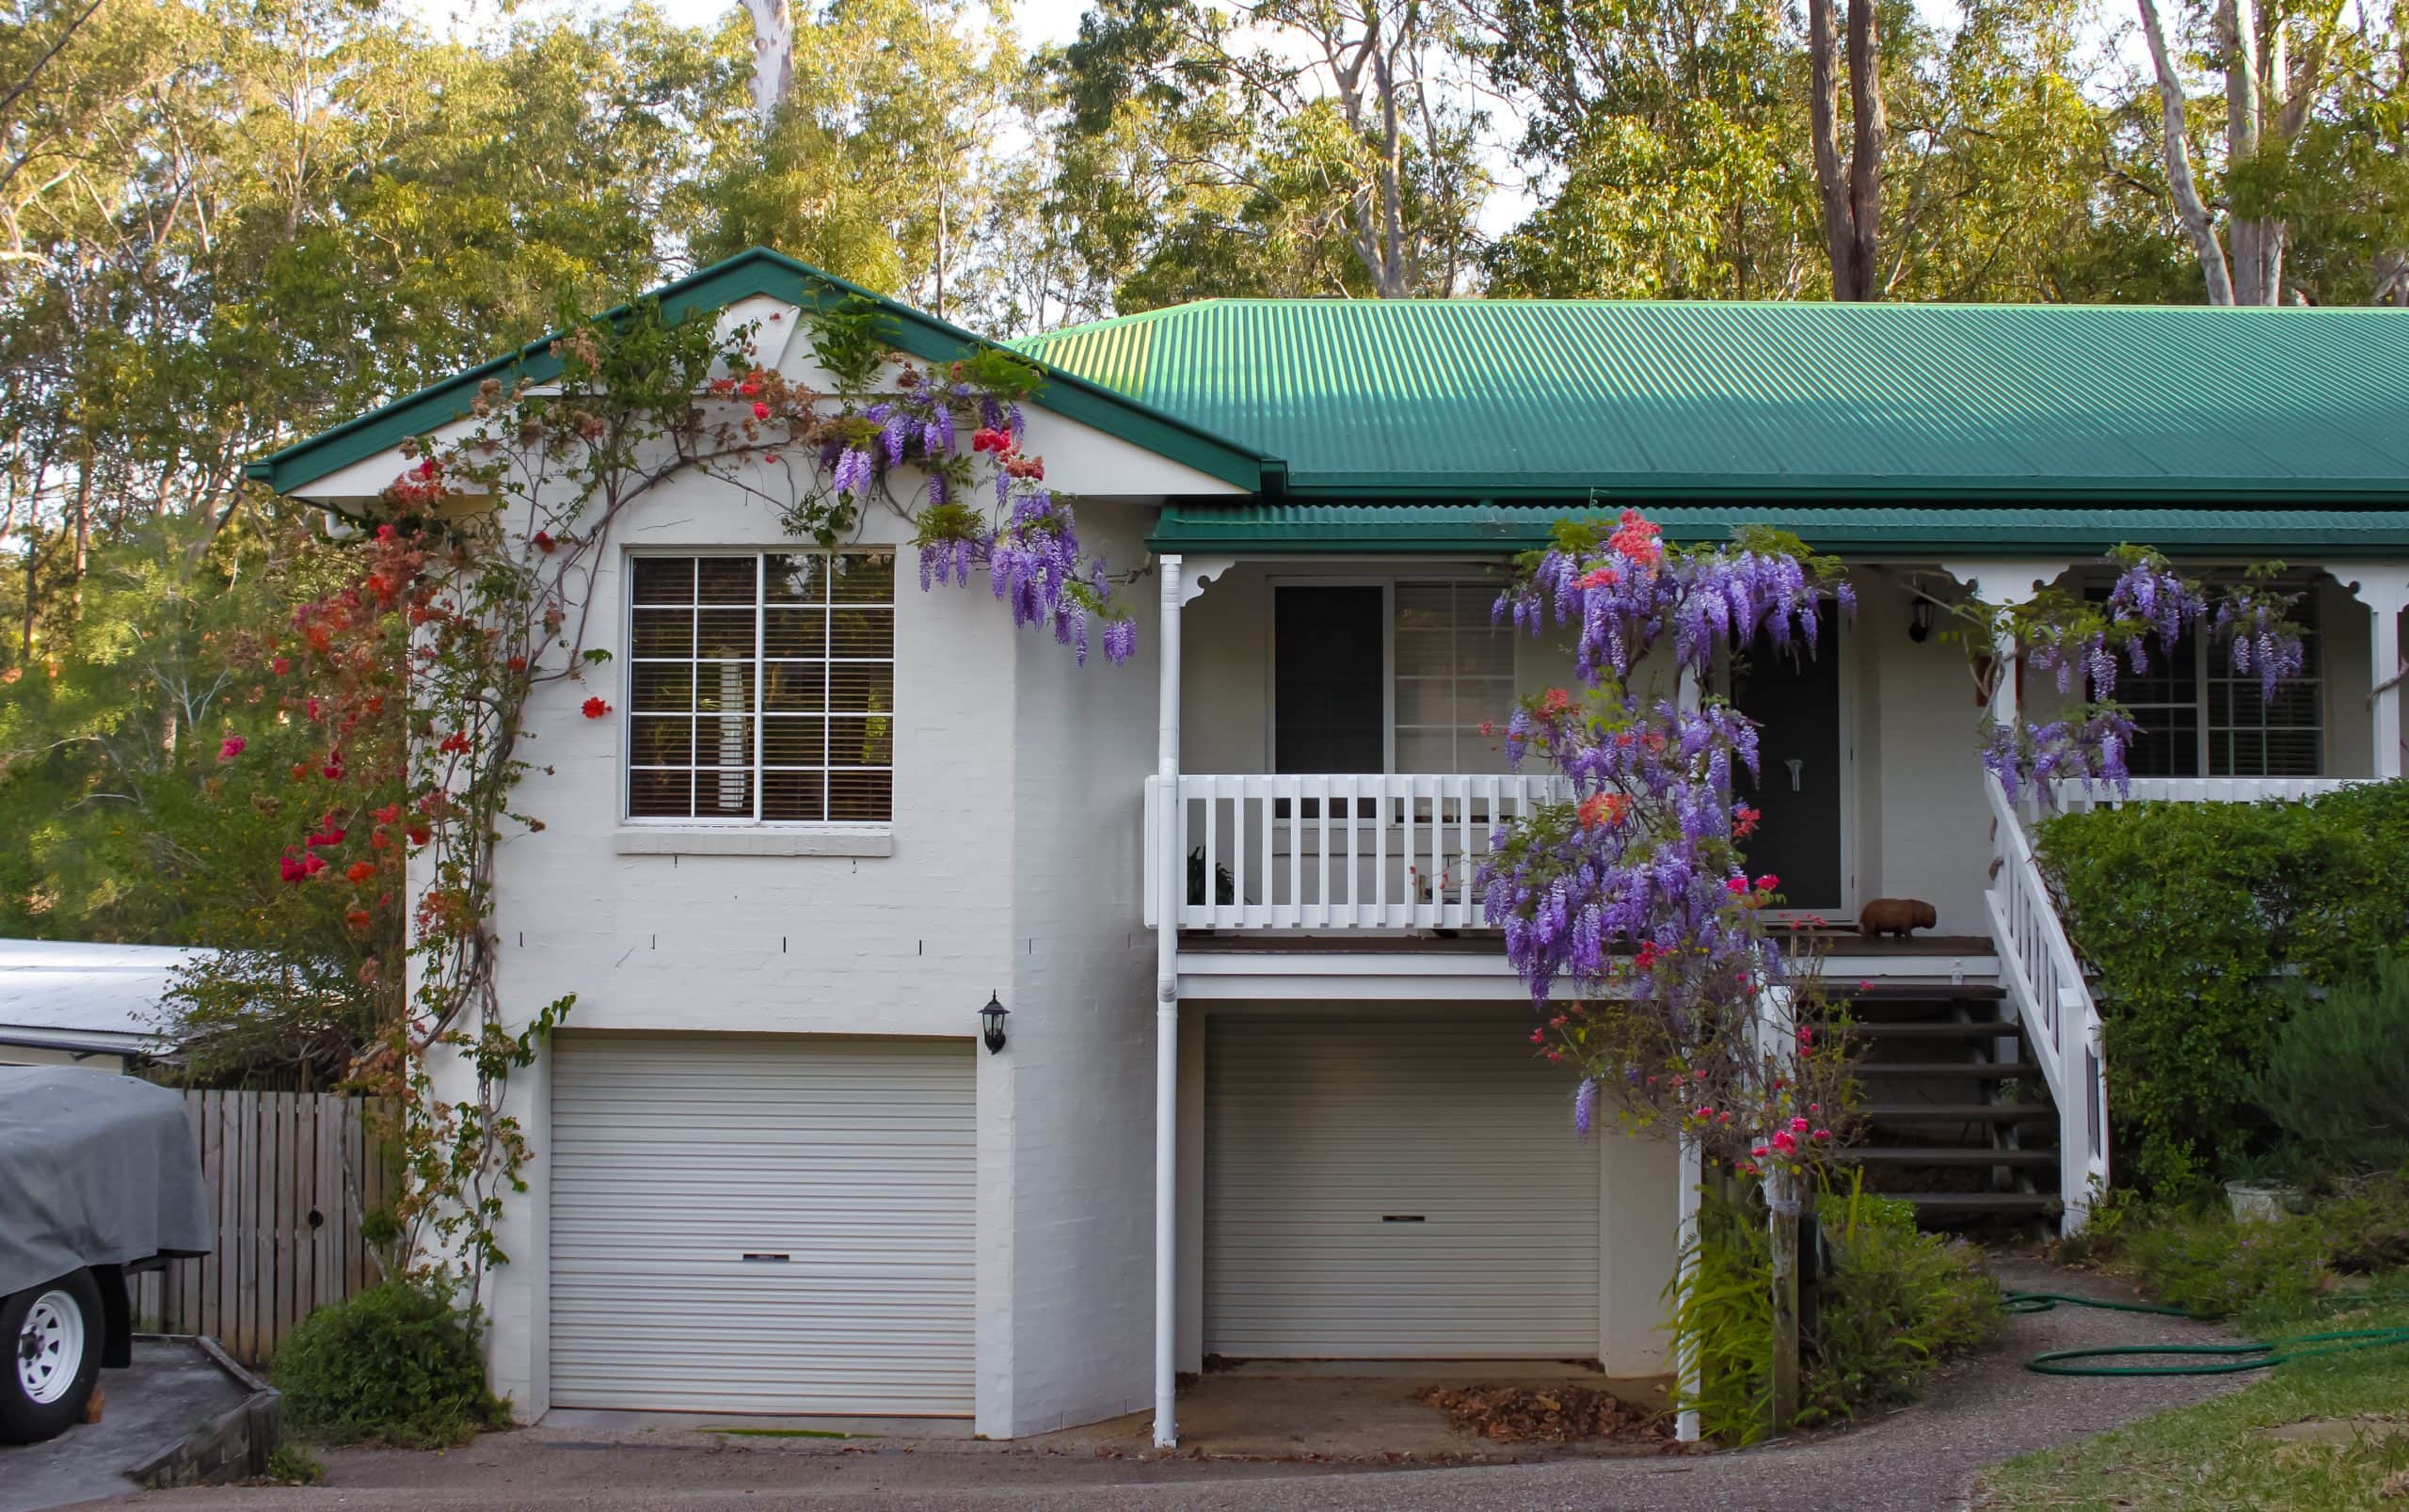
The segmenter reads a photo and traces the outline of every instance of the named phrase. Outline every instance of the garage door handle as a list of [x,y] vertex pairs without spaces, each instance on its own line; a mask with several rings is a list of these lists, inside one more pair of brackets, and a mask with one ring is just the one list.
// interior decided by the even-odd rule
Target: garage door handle
[[744,1262],[784,1263],[790,1262],[790,1254],[783,1252],[744,1252],[742,1257]]
[[1384,1223],[1421,1223],[1427,1221],[1426,1215],[1401,1215],[1390,1214],[1382,1216],[1380,1220]]

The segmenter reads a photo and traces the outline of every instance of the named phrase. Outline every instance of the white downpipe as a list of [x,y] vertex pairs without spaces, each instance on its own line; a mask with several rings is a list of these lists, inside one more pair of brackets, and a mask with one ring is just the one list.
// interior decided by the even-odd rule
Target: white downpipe
[[1173,553],[1159,558],[1161,583],[1158,741],[1157,981],[1157,1011],[1156,1145],[1155,1410],[1153,1440],[1157,1448],[1176,1445],[1177,1286],[1178,923],[1185,896],[1184,859],[1177,846],[1182,804],[1178,781],[1181,723],[1181,621],[1185,596],[1182,556]]
[[1999,671],[1999,679],[1990,712],[1999,724],[2012,726],[2018,716],[2018,692],[2017,684],[2017,643],[2012,631],[2002,630],[1997,638],[1994,652]]
[[[1679,1138],[1677,1228],[1678,1286],[1684,1293],[1693,1282],[1697,1265],[1696,1248],[1702,1200],[1703,1168],[1700,1142],[1686,1134]],[[1674,1339],[1675,1371],[1683,1395],[1694,1401],[1699,1383],[1697,1343],[1684,1333]],[[1677,674],[1675,705],[1680,713],[1694,713],[1701,707],[1701,692],[1697,673],[1685,665]],[[1676,1440],[1696,1443],[1701,1435],[1698,1410],[1689,1408],[1676,1415]]]
[[2402,692],[2397,670],[2402,664],[2398,635],[2403,597],[2396,587],[2371,585],[2364,594],[2371,614],[2370,667],[2375,690],[2371,698],[2372,771],[2377,779],[2394,779],[2403,775],[2402,733]]

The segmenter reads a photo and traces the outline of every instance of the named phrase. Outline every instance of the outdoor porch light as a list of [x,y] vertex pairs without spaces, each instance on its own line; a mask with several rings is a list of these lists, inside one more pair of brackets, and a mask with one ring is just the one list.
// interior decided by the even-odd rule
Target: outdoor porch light
[[1912,606],[1908,634],[1912,643],[1921,644],[1926,641],[1932,632],[1934,617],[1932,602],[1928,599],[1919,597]]
[[1006,1042],[1005,1022],[1009,1011],[1001,1003],[997,994],[992,991],[989,1001],[980,1011],[984,1044],[991,1054],[1000,1052]]

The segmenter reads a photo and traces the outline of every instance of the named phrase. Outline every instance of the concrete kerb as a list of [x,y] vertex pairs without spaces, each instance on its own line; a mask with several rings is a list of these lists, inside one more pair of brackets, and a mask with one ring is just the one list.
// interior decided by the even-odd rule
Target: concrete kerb
[[244,1401],[194,1428],[182,1440],[126,1469],[128,1477],[149,1489],[247,1480],[263,1475],[283,1431],[281,1393],[232,1358],[211,1336],[137,1335],[138,1340],[158,1343],[190,1343],[247,1393]]

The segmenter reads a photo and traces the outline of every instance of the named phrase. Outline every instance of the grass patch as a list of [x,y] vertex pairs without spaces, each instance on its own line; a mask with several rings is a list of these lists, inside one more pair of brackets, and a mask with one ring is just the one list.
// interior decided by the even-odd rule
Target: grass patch
[[858,1437],[872,1437],[834,1430],[735,1426],[709,1426],[696,1430],[728,1436],[782,1439],[848,1440]]
[[[2128,1508],[2149,1512],[2264,1507],[2310,1512],[2399,1512],[2409,1507],[2409,1347],[2394,1345],[2280,1365],[2236,1393],[2199,1405],[2167,1411],[2061,1449],[2024,1456],[1990,1469],[1980,1478],[1972,1505],[1984,1512],[2048,1508]],[[2357,1298],[2286,1299],[2254,1308],[2234,1322],[2237,1333],[2268,1340],[2317,1330],[2409,1326],[2409,1274],[2403,1272]]]

